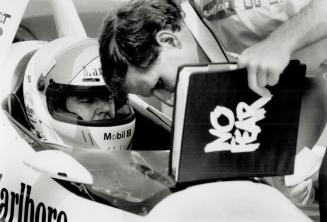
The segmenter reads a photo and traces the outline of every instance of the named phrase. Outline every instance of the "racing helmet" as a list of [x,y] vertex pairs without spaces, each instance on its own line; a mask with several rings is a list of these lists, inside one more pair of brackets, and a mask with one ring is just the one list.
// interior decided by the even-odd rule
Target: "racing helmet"
[[[56,144],[70,148],[98,148],[108,150],[123,150],[129,148],[134,133],[135,123],[135,115],[132,107],[128,104],[121,104],[112,98],[112,94],[106,85],[102,76],[101,67],[98,50],[98,42],[94,39],[85,39],[70,37],[60,38],[48,43],[34,54],[27,66],[25,72],[23,88],[24,94],[24,99],[26,111],[33,133],[40,138],[49,143]],[[114,101],[115,116],[112,118],[92,119],[85,120],[75,113],[68,111],[65,100],[70,96],[75,96],[81,98],[92,98],[97,97],[111,103]]]

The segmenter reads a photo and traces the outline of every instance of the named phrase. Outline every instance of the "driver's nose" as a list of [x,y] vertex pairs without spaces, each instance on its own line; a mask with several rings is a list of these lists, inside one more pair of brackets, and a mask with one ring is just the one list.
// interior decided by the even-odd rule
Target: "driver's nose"
[[111,101],[104,101],[100,104],[99,105],[98,112],[103,113],[107,115],[109,115],[110,118],[115,118],[115,104],[113,100],[109,100]]

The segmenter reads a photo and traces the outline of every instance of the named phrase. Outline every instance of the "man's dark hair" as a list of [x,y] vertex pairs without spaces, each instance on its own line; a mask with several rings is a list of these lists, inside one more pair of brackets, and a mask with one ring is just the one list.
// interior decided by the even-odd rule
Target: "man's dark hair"
[[159,54],[159,45],[156,41],[156,35],[160,30],[167,29],[174,31],[180,30],[181,12],[179,4],[173,0],[132,0],[127,4],[108,16],[105,20],[99,40],[100,50],[99,48],[103,77],[117,99],[125,102],[127,98],[127,91],[125,83],[126,74],[128,70],[128,66],[132,66],[136,68],[145,70],[150,67],[152,63],[156,60]]

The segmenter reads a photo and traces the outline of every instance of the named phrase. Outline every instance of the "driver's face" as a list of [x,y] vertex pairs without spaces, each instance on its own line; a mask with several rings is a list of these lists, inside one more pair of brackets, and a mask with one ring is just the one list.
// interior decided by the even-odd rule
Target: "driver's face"
[[98,97],[84,97],[74,96],[70,96],[66,98],[66,106],[67,110],[71,112],[76,114],[84,120],[86,121],[111,119],[115,117],[115,107],[114,100],[110,98],[106,99]]

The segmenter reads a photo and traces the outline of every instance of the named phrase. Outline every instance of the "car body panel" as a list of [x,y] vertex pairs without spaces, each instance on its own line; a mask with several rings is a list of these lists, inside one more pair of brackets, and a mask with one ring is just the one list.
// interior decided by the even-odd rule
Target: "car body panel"
[[[0,215],[4,216],[4,209],[8,210],[6,218],[8,221],[12,214],[15,221],[20,221],[19,216],[23,211],[19,209],[31,209],[31,204],[28,204],[27,199],[32,200],[34,204],[34,215],[40,215],[41,209],[47,209],[44,217],[48,218],[52,216],[52,221],[168,221],[217,221],[217,220],[228,221],[312,221],[307,217],[286,198],[274,188],[262,184],[258,184],[248,181],[219,182],[209,183],[193,186],[169,196],[160,201],[147,215],[143,216],[138,215],[87,199],[80,197],[64,188],[58,183],[46,175],[41,174],[23,164],[24,159],[35,152],[17,133],[8,121],[7,118],[2,111],[0,115],[1,123],[1,131],[5,133],[6,137],[1,139],[0,157],[1,155],[0,170],[1,179],[0,182],[0,192],[2,195],[0,199],[1,206]],[[13,204],[13,195],[20,195],[16,198],[22,198],[22,202],[19,201]],[[57,213],[56,218],[49,212],[55,209]],[[25,189],[24,193],[21,189]]]

